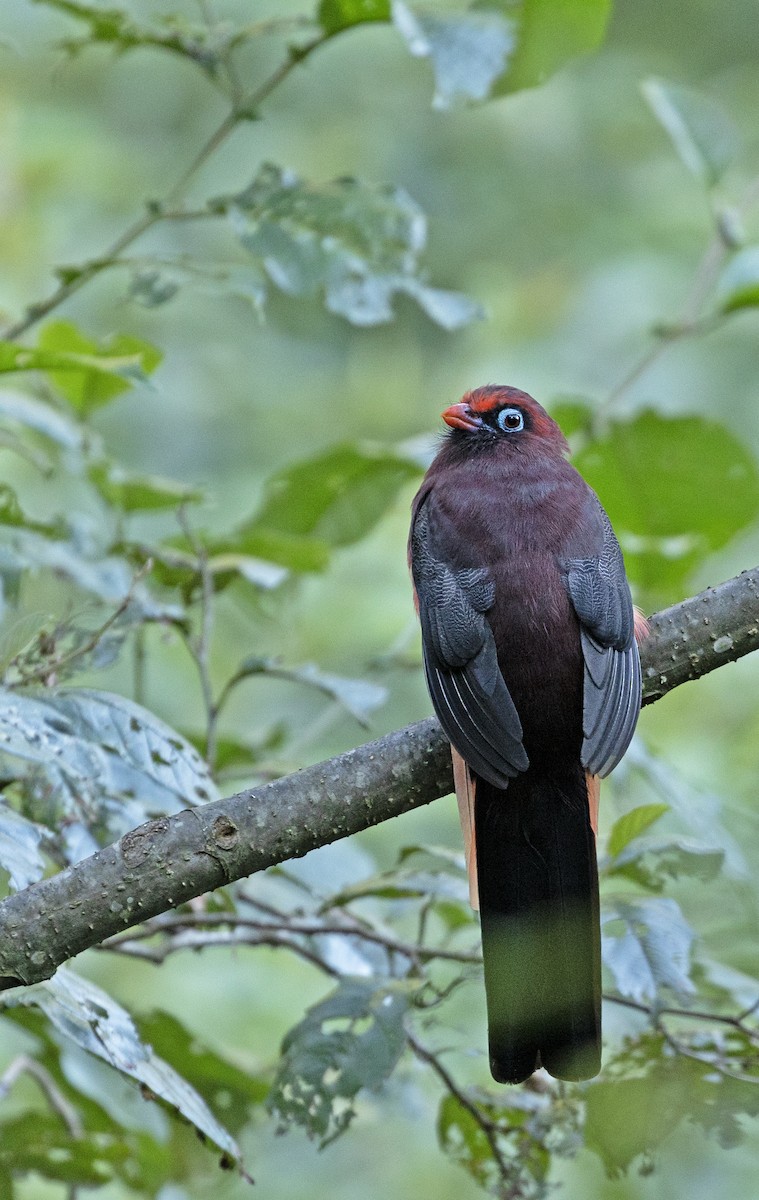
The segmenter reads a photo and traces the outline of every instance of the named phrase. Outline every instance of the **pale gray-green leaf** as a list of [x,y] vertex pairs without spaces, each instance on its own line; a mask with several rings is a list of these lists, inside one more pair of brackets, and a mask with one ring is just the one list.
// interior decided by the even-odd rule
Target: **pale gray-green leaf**
[[426,219],[421,209],[403,189],[369,184],[344,177],[324,184],[308,184],[292,172],[266,163],[246,190],[234,196],[214,199],[212,209],[227,214],[232,228],[242,245],[260,262],[269,278],[281,290],[291,296],[323,295],[326,308],[357,325],[368,326],[392,320],[392,302],[397,293],[406,294],[417,301],[428,315],[446,328],[454,328],[480,314],[478,306],[452,293],[437,294],[421,276],[421,257],[426,241]]
[[118,695],[73,687],[36,696],[0,689],[0,754],[11,759],[20,759],[43,772],[54,794],[75,810],[88,803],[97,811],[102,807],[109,830],[115,837],[146,819],[149,814],[174,812],[185,806],[216,798],[217,790],[200,755],[184,738],[144,708]]
[[644,96],[655,115],[670,137],[682,162],[695,175],[703,179],[708,187],[717,183],[740,149],[740,138],[732,118],[711,98],[689,87],[650,77],[641,85]]
[[240,1151],[234,1139],[212,1114],[199,1094],[166,1062],[154,1054],[151,1047],[141,1040],[129,1014],[98,986],[62,967],[52,979],[30,987],[14,989],[3,996],[2,1003],[11,1006],[32,1006],[42,1011],[62,1037],[106,1062],[123,1076],[131,1078],[194,1126],[197,1131],[235,1161],[240,1160]]
[[39,849],[43,834],[43,829],[8,806],[4,801],[0,800],[0,865],[9,875],[11,886],[14,890],[21,890],[42,877],[45,864]]
[[759,306],[759,245],[750,245],[739,251],[730,259],[717,284],[717,303],[720,310],[725,313],[744,308],[751,308]]
[[494,84],[505,71],[508,59],[515,45],[514,24],[495,12],[438,13],[413,9],[400,0],[393,0],[392,19],[405,41],[412,56],[429,58],[434,72],[435,88],[433,106],[439,109],[449,108],[456,100],[483,101],[488,97]]
[[621,994],[641,1003],[654,1000],[660,987],[667,987],[681,996],[692,994],[695,989],[690,977],[690,955],[694,934],[674,899],[658,897],[624,898],[617,897],[611,901],[602,914],[603,935],[602,940],[603,961],[612,973],[617,988]]

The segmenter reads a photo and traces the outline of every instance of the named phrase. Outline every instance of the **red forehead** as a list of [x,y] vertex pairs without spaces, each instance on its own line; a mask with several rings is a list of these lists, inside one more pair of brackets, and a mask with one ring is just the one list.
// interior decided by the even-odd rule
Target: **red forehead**
[[527,393],[517,388],[506,385],[486,385],[466,393],[461,401],[468,405],[472,411],[483,415],[508,405],[518,406],[531,415],[533,431],[540,436],[557,438],[557,434],[563,442],[563,437],[557,425],[540,404]]

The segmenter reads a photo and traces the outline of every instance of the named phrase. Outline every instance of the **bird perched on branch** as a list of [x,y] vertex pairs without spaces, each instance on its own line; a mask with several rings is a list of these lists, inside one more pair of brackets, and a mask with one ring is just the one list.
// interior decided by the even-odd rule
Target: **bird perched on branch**
[[485,386],[468,393],[441,414],[450,429],[413,502],[409,555],[421,625],[426,679],[436,714],[451,743],[472,900],[481,917],[491,1070],[496,1081],[516,1084],[541,1066],[560,1079],[584,1079],[598,1074],[601,1057],[600,935],[596,844],[599,779],[615,768],[631,741],[641,705],[641,670],[636,640],[646,623],[634,610],[617,539],[598,497],[566,459],[568,445],[557,424],[531,396],[511,386]]

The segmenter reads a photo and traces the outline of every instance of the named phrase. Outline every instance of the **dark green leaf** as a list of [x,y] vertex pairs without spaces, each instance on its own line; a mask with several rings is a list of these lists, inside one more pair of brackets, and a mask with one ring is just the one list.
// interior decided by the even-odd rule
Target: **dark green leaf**
[[250,1119],[250,1109],[263,1103],[269,1091],[269,1084],[259,1077],[243,1071],[218,1053],[211,1050],[195,1037],[173,1016],[159,1010],[139,1018],[137,1022],[141,1036],[161,1058],[173,1066],[205,1099],[215,1114],[236,1135]]
[[247,189],[234,197],[221,197],[212,202],[213,211],[228,213],[232,228],[244,247],[260,261],[272,282],[290,296],[312,296],[323,292],[326,307],[357,325],[372,325],[392,320],[391,302],[396,293],[406,293],[419,303],[433,320],[451,330],[480,317],[481,309],[465,297],[427,287],[419,275],[421,257],[426,241],[426,220],[420,207],[401,189],[363,184],[347,177],[317,186],[304,182],[293,173],[267,163]]
[[355,25],[373,22],[388,22],[391,16],[390,0],[321,0],[318,11],[318,20],[325,33],[331,36]]
[[285,468],[268,480],[262,505],[258,512],[236,532],[233,544],[237,550],[273,560],[296,570],[317,569],[325,564],[330,547],[349,545],[365,536],[376,524],[406,482],[419,476],[421,470],[415,463],[384,450],[366,446],[346,444],[328,450],[319,456]]
[[628,421],[614,422],[605,436],[584,450],[575,458],[575,465],[598,494],[609,513],[623,549],[629,576],[656,600],[682,595],[688,575],[710,553],[724,546],[732,536],[759,516],[759,473],[752,455],[736,436],[719,423],[698,416],[666,417],[647,409]]
[[32,1006],[43,1012],[60,1034],[138,1083],[146,1092],[180,1115],[236,1163],[240,1158],[240,1151],[234,1139],[212,1114],[196,1091],[146,1044],[141,1041],[129,1014],[98,986],[61,967],[52,980],[29,987],[16,989],[2,998],[7,1006]]
[[346,1130],[355,1114],[353,1102],[360,1090],[377,1088],[392,1072],[405,1046],[403,1019],[408,1007],[412,985],[361,978],[345,978],[327,998],[308,1010],[303,1020],[288,1033],[283,1042],[282,1057],[269,1100],[269,1106],[285,1122],[293,1121],[304,1126],[309,1134],[324,1145]]
[[60,1117],[54,1113],[29,1111],[0,1124],[0,1179],[5,1168],[18,1177],[35,1173],[47,1180],[63,1182],[83,1188],[101,1186],[111,1181],[118,1175],[132,1152],[130,1147],[116,1139],[94,1135],[73,1137],[67,1130]]
[[621,994],[639,1002],[649,1001],[655,998],[660,987],[666,987],[682,996],[693,994],[694,986],[690,978],[690,953],[694,935],[676,902],[671,898],[633,897],[615,899],[606,906],[602,915],[603,930],[602,949],[604,962],[612,973],[617,988]]
[[440,1104],[437,1121],[437,1134],[440,1147],[449,1158],[460,1165],[481,1185],[485,1186],[493,1183],[499,1173],[491,1145],[481,1123],[477,1121],[471,1111],[463,1105],[454,1094],[446,1094]]
[[22,816],[0,799],[0,865],[9,875],[12,887],[16,890],[21,890],[42,877],[45,864],[39,848],[44,830],[40,826]]
[[642,83],[642,91],[653,112],[670,137],[681,160],[688,169],[710,186],[717,183],[740,149],[740,137],[732,119],[709,97],[691,88],[652,78]]
[[176,508],[183,504],[203,499],[202,493],[188,488],[176,481],[156,476],[145,476],[133,473],[112,462],[100,461],[90,467],[88,474],[91,481],[107,502],[115,507],[127,512]]
[[393,22],[404,38],[411,53],[417,57],[428,57],[432,64],[435,80],[434,107],[447,109],[457,99],[480,101],[487,99],[496,81],[504,75],[507,62],[515,44],[514,23],[495,12],[486,11],[452,14],[413,10],[400,0],[395,0],[392,6]]
[[669,806],[661,803],[642,805],[637,807],[625,814],[616,821],[609,836],[607,851],[613,857],[617,856],[630,842],[641,834],[669,810]]
[[[162,355],[154,346],[130,335],[119,334],[111,338],[104,349],[88,338],[71,322],[60,321],[47,324],[40,333],[37,351],[27,351],[28,354],[37,354],[40,359],[39,366],[47,370],[52,382],[79,415],[86,416],[130,388],[135,381],[143,381],[160,363]],[[44,362],[47,357],[49,365]]]
[[506,72],[496,84],[493,94],[498,95],[541,84],[571,58],[596,49],[602,43],[611,9],[611,0],[516,0],[479,0],[476,7],[483,10],[500,12],[508,21],[516,22],[517,45]]
[[753,308],[759,306],[759,246],[753,245],[738,251],[731,259],[720,277],[717,287],[717,303],[722,312],[727,313],[745,308]]

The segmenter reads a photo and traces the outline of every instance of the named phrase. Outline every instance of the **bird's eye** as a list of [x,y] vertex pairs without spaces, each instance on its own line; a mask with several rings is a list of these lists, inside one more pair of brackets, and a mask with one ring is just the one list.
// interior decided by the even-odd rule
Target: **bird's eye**
[[499,412],[497,419],[497,423],[501,430],[505,432],[516,432],[521,431],[524,427],[524,415],[520,409],[513,407],[506,407]]

